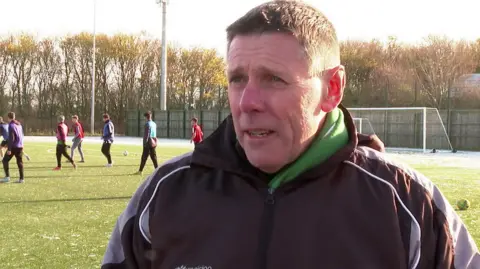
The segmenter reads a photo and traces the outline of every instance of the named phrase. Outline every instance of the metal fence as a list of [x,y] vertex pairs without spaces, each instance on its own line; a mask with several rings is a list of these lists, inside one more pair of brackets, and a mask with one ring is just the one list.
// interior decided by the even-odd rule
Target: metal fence
[[[205,137],[211,134],[230,113],[228,110],[218,111],[199,111],[193,110],[177,111],[174,110],[170,111],[153,111],[153,118],[157,124],[157,136],[164,138],[190,138],[192,133],[191,120],[194,117],[198,119],[203,131]],[[145,120],[143,116],[143,111],[132,110],[127,113],[126,136],[143,136],[143,127],[145,123]]]
[[[451,110],[448,117],[448,111],[428,109],[426,115],[426,124],[424,125],[423,112],[419,110],[375,111],[351,111],[354,118],[366,119],[362,121],[355,121],[357,125],[361,122],[362,126],[357,126],[358,129],[362,128],[365,133],[374,132],[380,137],[387,147],[410,148],[422,148],[425,139],[427,148],[450,149],[449,139],[453,148],[461,150],[480,150],[480,110]],[[205,111],[189,110],[187,111],[154,111],[154,118],[158,127],[158,137],[188,139],[191,135],[190,119],[194,117],[198,118],[205,136],[209,136],[229,114],[229,110],[217,111]],[[127,112],[126,136],[142,136],[144,122],[143,111],[132,110]]]

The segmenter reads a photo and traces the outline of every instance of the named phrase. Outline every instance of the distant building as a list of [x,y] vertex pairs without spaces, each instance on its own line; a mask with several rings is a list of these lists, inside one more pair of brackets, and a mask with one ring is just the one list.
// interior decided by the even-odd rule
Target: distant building
[[475,73],[473,74],[467,74],[463,75],[456,79],[456,80],[452,88],[451,95],[453,97],[476,96],[480,96],[480,73]]

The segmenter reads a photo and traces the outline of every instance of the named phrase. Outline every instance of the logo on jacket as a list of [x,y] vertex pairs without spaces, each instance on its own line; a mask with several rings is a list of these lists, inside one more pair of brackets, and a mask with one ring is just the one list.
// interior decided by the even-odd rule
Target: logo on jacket
[[201,266],[188,267],[184,265],[174,268],[177,269],[212,269],[212,267],[210,266],[201,265]]

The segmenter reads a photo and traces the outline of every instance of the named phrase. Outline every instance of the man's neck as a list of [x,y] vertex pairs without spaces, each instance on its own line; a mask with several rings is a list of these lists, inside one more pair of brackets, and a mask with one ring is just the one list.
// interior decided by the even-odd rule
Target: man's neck
[[276,188],[285,183],[294,179],[303,172],[323,162],[348,143],[349,136],[344,121],[344,117],[343,112],[339,109],[337,109],[327,114],[325,122],[313,140],[304,152],[292,163],[283,168],[271,177],[270,185],[272,188]]

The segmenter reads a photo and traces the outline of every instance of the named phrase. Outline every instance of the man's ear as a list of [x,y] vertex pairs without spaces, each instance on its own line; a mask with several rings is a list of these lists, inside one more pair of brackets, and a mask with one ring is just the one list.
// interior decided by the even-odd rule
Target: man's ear
[[327,113],[335,109],[341,102],[343,98],[344,90],[346,83],[346,77],[345,70],[344,66],[340,65],[336,67],[327,71],[327,73],[325,76],[327,88],[325,94],[325,95],[322,99],[321,110]]

